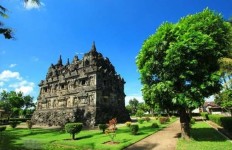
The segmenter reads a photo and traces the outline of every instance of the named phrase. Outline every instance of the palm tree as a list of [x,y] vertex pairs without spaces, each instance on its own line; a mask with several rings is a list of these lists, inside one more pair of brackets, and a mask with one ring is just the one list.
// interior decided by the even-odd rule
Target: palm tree
[[[13,33],[11,28],[8,28],[4,27],[4,24],[1,20],[0,22],[0,34],[3,34],[6,39],[12,39],[13,37]],[[0,15],[4,18],[8,18],[8,17],[7,13],[6,15],[7,9],[1,5],[0,6]],[[24,0],[24,2],[25,4],[30,3],[34,3],[38,5],[39,7],[40,5],[40,0]]]

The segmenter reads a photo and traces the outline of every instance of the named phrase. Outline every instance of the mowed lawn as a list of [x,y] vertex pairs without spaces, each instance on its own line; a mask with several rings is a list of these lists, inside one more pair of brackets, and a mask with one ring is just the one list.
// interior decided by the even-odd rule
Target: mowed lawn
[[196,122],[192,127],[192,132],[191,130],[192,137],[190,141],[185,141],[181,139],[179,139],[177,146],[177,150],[232,150],[232,143],[220,134],[214,129],[205,122]]
[[60,131],[56,129],[40,129],[36,128],[31,130],[20,128],[13,129],[7,126],[7,130],[2,133],[0,141],[0,150],[5,150],[26,149],[33,150],[31,149],[62,150],[87,150],[85,149],[92,150],[90,149],[99,150],[119,150],[124,148],[160,130],[176,120],[177,119],[170,119],[172,120],[168,123],[160,125],[159,123],[159,128],[151,128],[152,123],[159,121],[155,120],[151,120],[150,122],[143,121],[145,122],[143,124],[139,124],[139,131],[137,135],[131,135],[129,127],[123,126],[118,128],[116,132],[116,136],[114,140],[115,142],[119,142],[119,144],[104,144],[105,142],[110,141],[110,137],[108,135],[104,134],[99,130],[83,130],[77,135],[75,140],[71,140],[70,134],[63,132],[65,131]]

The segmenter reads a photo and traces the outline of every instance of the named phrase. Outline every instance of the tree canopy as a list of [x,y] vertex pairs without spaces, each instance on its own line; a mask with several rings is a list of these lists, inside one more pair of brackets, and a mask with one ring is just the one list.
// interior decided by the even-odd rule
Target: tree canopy
[[205,97],[209,97],[211,95],[220,91],[221,85],[220,80],[221,74],[219,70],[219,65],[218,61],[220,58],[228,56],[231,50],[231,45],[232,33],[230,24],[224,20],[222,16],[212,11],[207,8],[201,12],[193,15],[189,15],[182,18],[175,24],[166,22],[161,25],[154,34],[149,37],[143,44],[141,49],[136,59],[136,63],[138,67],[141,76],[141,80],[143,87],[142,91],[144,98],[147,103],[156,103],[163,108],[178,108],[180,115],[180,119],[181,123],[189,124],[189,119],[187,114],[187,111],[200,106],[203,102]]
[[18,116],[20,112],[21,111],[25,111],[21,113],[25,115],[28,109],[35,106],[33,102],[33,97],[32,97],[29,95],[24,96],[22,92],[18,92],[12,91],[8,92],[6,91],[2,91],[0,94],[0,109],[2,109],[4,110],[4,114],[8,117],[12,117],[13,115]]

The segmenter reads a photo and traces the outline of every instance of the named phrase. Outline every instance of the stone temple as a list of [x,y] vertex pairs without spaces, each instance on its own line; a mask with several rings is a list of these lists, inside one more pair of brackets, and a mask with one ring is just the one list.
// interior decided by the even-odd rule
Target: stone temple
[[116,117],[119,122],[124,122],[130,120],[129,115],[125,108],[124,79],[117,74],[114,67],[108,58],[104,58],[101,53],[97,52],[94,42],[91,49],[91,50],[83,56],[83,59],[79,60],[78,56],[74,56],[72,62],[67,61],[66,65],[63,65],[61,56],[56,64],[51,64],[46,75],[46,79],[41,81],[39,85],[40,91],[37,101],[37,106],[31,120],[36,124],[41,125],[58,126],[56,125],[62,126],[68,122],[82,122],[86,126],[92,127],[100,123],[107,123],[111,119]]

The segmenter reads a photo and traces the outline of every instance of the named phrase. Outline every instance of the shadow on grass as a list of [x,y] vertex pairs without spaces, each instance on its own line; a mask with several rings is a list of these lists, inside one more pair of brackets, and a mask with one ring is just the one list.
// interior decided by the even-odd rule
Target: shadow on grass
[[191,135],[194,140],[199,141],[225,141],[227,140],[214,129],[212,128],[192,128],[191,131]]
[[15,140],[19,139],[16,137],[18,136],[13,136],[15,135],[8,133],[10,132],[5,131],[1,133],[0,136],[0,150],[16,150],[21,149],[19,148],[23,145],[21,144],[16,145],[14,144]]
[[83,136],[75,138],[75,140],[80,140],[93,137],[93,135],[85,135],[87,136]]
[[23,150],[31,149],[29,150],[41,149],[41,143],[36,140],[26,140],[22,142],[24,143],[16,143],[16,141],[23,137],[36,135],[39,134],[45,134],[50,133],[57,134],[59,133],[57,129],[35,129],[35,128],[31,130],[20,128],[16,128],[14,129],[10,129],[3,132],[0,136],[0,150],[18,150],[25,149]]

